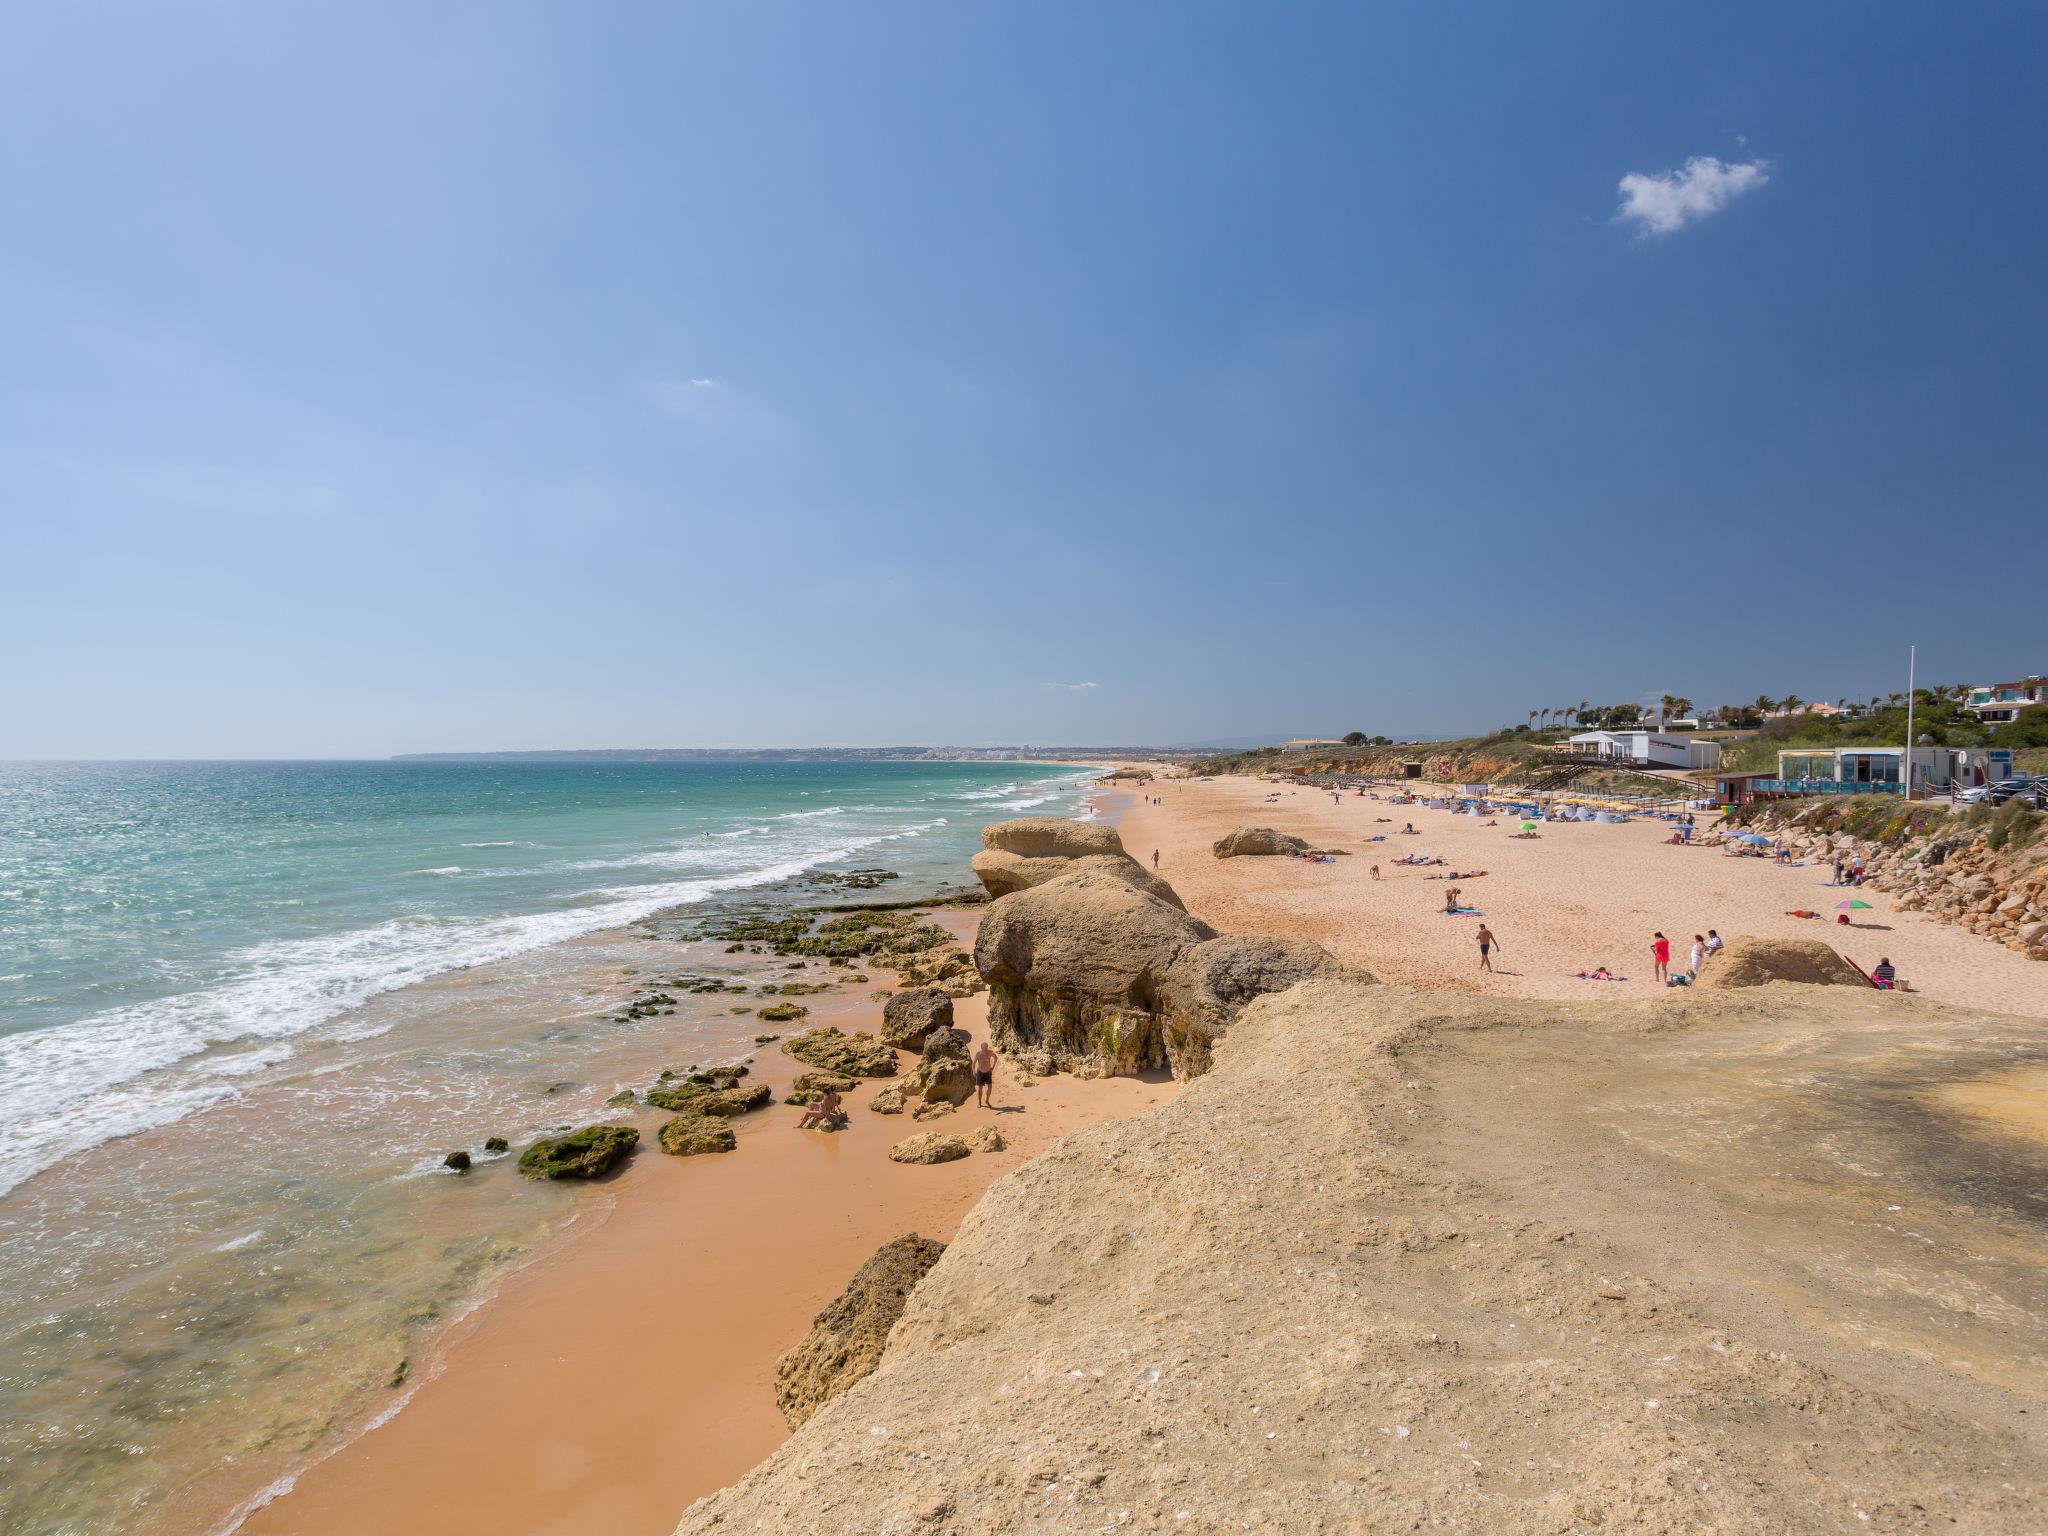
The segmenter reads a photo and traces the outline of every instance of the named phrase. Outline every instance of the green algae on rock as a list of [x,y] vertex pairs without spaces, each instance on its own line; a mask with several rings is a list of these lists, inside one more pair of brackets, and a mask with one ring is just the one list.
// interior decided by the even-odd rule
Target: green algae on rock
[[530,1179],[598,1178],[611,1171],[632,1153],[641,1135],[635,1126],[593,1125],[559,1137],[536,1141],[520,1156],[519,1171]]
[[896,1051],[872,1035],[861,1033],[849,1035],[833,1027],[826,1026],[812,1029],[783,1043],[782,1050],[792,1057],[820,1070],[847,1077],[887,1077],[896,1075],[898,1066]]
[[682,1113],[664,1123],[659,1129],[658,1138],[662,1151],[671,1155],[684,1156],[727,1152],[736,1149],[736,1135],[726,1120],[695,1113]]

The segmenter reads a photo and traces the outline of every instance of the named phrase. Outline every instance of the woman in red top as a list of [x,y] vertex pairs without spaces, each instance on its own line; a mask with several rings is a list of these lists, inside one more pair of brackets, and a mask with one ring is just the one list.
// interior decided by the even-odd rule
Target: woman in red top
[[1670,942],[1660,931],[1653,935],[1652,950],[1655,968],[1655,978],[1658,985],[1664,985],[1668,983],[1669,974]]

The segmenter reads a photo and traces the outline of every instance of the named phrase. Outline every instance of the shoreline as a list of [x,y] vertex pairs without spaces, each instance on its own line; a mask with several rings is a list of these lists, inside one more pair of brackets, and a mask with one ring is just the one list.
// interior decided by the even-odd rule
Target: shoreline
[[[1078,1125],[1142,1112],[1172,1097],[1178,1085],[1155,1079],[1023,1079],[1006,1064],[998,1070],[995,1111],[964,1108],[934,1124],[868,1114],[865,1101],[889,1079],[867,1080],[849,1096],[850,1128],[829,1136],[794,1132],[797,1110],[779,1102],[801,1065],[770,1045],[754,1053],[754,1078],[775,1089],[774,1105],[733,1122],[741,1146],[730,1156],[669,1158],[648,1135],[623,1171],[577,1197],[605,1202],[508,1275],[437,1340],[411,1391],[224,1528],[254,1535],[497,1527],[539,1533],[605,1530],[665,1536],[688,1503],[737,1479],[788,1436],[773,1396],[774,1361],[803,1338],[813,1316],[880,1245],[911,1230],[946,1242],[988,1186]],[[1000,1127],[1007,1149],[933,1167],[894,1165],[883,1154],[892,1142],[927,1128],[964,1132],[989,1123]],[[815,996],[802,1026],[874,1031],[882,1005],[863,995]],[[932,918],[970,942],[980,908],[936,906]],[[984,1039],[986,992],[955,1001],[957,1025]],[[1119,795],[1095,812],[1114,818]]]

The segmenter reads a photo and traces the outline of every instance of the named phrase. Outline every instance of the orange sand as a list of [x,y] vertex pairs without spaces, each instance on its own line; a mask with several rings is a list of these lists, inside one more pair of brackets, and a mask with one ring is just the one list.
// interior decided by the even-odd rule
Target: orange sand
[[[1024,1086],[1008,1067],[998,1068],[994,1111],[967,1108],[934,1123],[865,1112],[878,1081],[850,1094],[851,1126],[841,1134],[798,1133],[798,1109],[779,1102],[799,1066],[771,1045],[755,1054],[755,1078],[776,1087],[777,1104],[735,1123],[741,1145],[734,1154],[680,1159],[664,1155],[648,1140],[621,1176],[581,1193],[612,1208],[510,1281],[439,1349],[427,1382],[396,1417],[301,1476],[296,1487],[243,1524],[248,1536],[503,1532],[526,1536],[666,1536],[687,1504],[744,1474],[787,1435],[773,1398],[773,1364],[877,1246],[907,1231],[947,1240],[987,1185],[1083,1122],[1137,1113],[1171,1096],[1172,1084],[1131,1079],[1085,1082],[1062,1076]],[[993,1122],[1009,1149],[931,1167],[893,1165],[884,1156],[892,1142],[925,1129],[966,1130]],[[873,1030],[879,1023],[879,1003],[827,995],[812,999],[811,1024]],[[955,1022],[983,1037],[986,996],[958,1002]],[[974,912],[945,913],[940,919],[971,930]]]
[[[1669,845],[1670,823],[1640,820],[1625,825],[1541,824],[1537,841],[1513,840],[1519,821],[1503,815],[1497,827],[1449,812],[1346,795],[1334,806],[1329,791],[1228,778],[1158,781],[1112,804],[1126,848],[1150,867],[1152,858],[1192,911],[1224,932],[1278,933],[1313,939],[1385,980],[1421,988],[1478,991],[1513,997],[1639,996],[1653,987],[1650,946],[1654,930],[1671,939],[1673,966],[1684,967],[1695,933],[1822,939],[1867,969],[1887,955],[1914,988],[1937,999],[2024,1016],[2048,1017],[2048,966],[1922,914],[1895,912],[1891,895],[1864,888],[1852,893],[1874,905],[1850,928],[1833,923],[1835,902],[1851,893],[1829,886],[1826,867],[1782,868],[1708,848]],[[1269,826],[1351,854],[1327,865],[1274,856],[1215,859],[1210,844],[1245,824]],[[1441,855],[1449,868],[1488,870],[1486,877],[1456,882],[1499,941],[1493,976],[1479,972],[1475,936],[1481,918],[1442,916],[1446,881],[1425,879],[1444,870],[1394,866],[1403,854]],[[1574,973],[1604,964],[1628,985],[1579,981]],[[1793,907],[1822,911],[1826,921],[1787,917]],[[1420,835],[1398,835],[1409,821]],[[1700,832],[1715,819],[1702,811]]]

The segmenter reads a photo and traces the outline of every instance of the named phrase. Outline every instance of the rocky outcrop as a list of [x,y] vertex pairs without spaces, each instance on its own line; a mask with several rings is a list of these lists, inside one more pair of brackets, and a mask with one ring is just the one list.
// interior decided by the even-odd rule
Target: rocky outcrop
[[714,1087],[692,1083],[650,1091],[646,1101],[655,1108],[725,1118],[733,1117],[767,1106],[772,1100],[772,1090],[766,1083],[738,1084],[728,1087]]
[[934,1031],[926,1038],[918,1064],[904,1077],[903,1096],[912,1103],[941,1101],[955,1103],[969,1095],[973,1087],[971,1062],[962,1033],[950,1028]]
[[970,1132],[964,1138],[974,1152],[988,1153],[1001,1151],[1007,1149],[1007,1143],[995,1127],[984,1125]]
[[1072,858],[1049,856],[1031,857],[998,850],[984,850],[973,856],[972,868],[991,897],[999,897],[1030,888],[1081,868],[1097,869],[1113,875],[1178,907],[1183,903],[1169,884],[1126,855],[1090,855]]
[[687,1112],[676,1116],[660,1126],[658,1137],[660,1148],[671,1155],[686,1156],[730,1152],[737,1146],[736,1134],[727,1120],[693,1112]]
[[927,1165],[956,1160],[969,1156],[972,1148],[959,1136],[936,1132],[927,1132],[912,1136],[893,1145],[886,1154],[891,1161],[908,1164]]
[[886,1341],[912,1290],[945,1252],[945,1245],[911,1233],[888,1242],[861,1266],[843,1292],[815,1317],[807,1338],[777,1361],[775,1373],[775,1402],[792,1430],[800,1427],[823,1403],[871,1373],[881,1359]]
[[990,906],[977,935],[975,959],[990,987],[990,1040],[1034,1074],[1059,1070],[1094,1077],[1167,1066],[1184,1078],[1207,1071],[1211,1046],[1250,999],[1312,976],[1354,975],[1317,946],[1296,941],[1223,938],[1186,912],[1101,869],[1077,869],[1042,885],[1001,898]]
[[953,1026],[953,998],[938,987],[920,987],[895,993],[886,1000],[879,1038],[889,1046],[914,1051],[921,1050],[928,1036],[936,1029],[950,1032]]
[[1125,851],[1118,832],[1106,823],[1084,822],[1052,817],[1027,817],[991,824],[982,829],[983,848],[1031,857],[1077,857],[1096,854],[1124,855]]
[[783,1103],[793,1105],[811,1103],[813,1099],[828,1090],[844,1095],[852,1091],[857,1085],[857,1079],[827,1072],[807,1071],[797,1075]]
[[601,1177],[623,1162],[636,1147],[641,1132],[634,1126],[593,1125],[559,1137],[536,1141],[521,1155],[518,1166],[522,1175],[535,1180],[586,1179]]
[[906,1099],[903,1085],[899,1082],[892,1082],[877,1092],[869,1102],[868,1108],[872,1113],[888,1115],[904,1113],[906,1106]]
[[2048,960],[2048,818],[2015,802],[1994,810],[1986,806],[1954,811],[1930,802],[1903,803],[1893,797],[1858,796],[1849,801],[1790,802],[1749,812],[1726,835],[1749,829],[1783,837],[1796,858],[1827,866],[1861,857],[1866,869],[1865,889],[1893,894],[1899,911],[1920,912],[1992,940],[2036,960]]
[[1752,987],[1776,981],[1869,988],[1869,979],[1826,943],[1817,941],[1772,939],[1735,935],[1728,937],[1724,950],[1706,962],[1692,986],[1700,990]]
[[860,1033],[850,1035],[827,1025],[810,1030],[781,1043],[783,1052],[817,1069],[845,1077],[884,1077],[896,1075],[898,1067],[896,1050],[871,1035]]
[[1309,846],[1303,839],[1265,827],[1244,827],[1227,834],[1213,845],[1214,856],[1219,858],[1260,855],[1289,855],[1307,851]]

